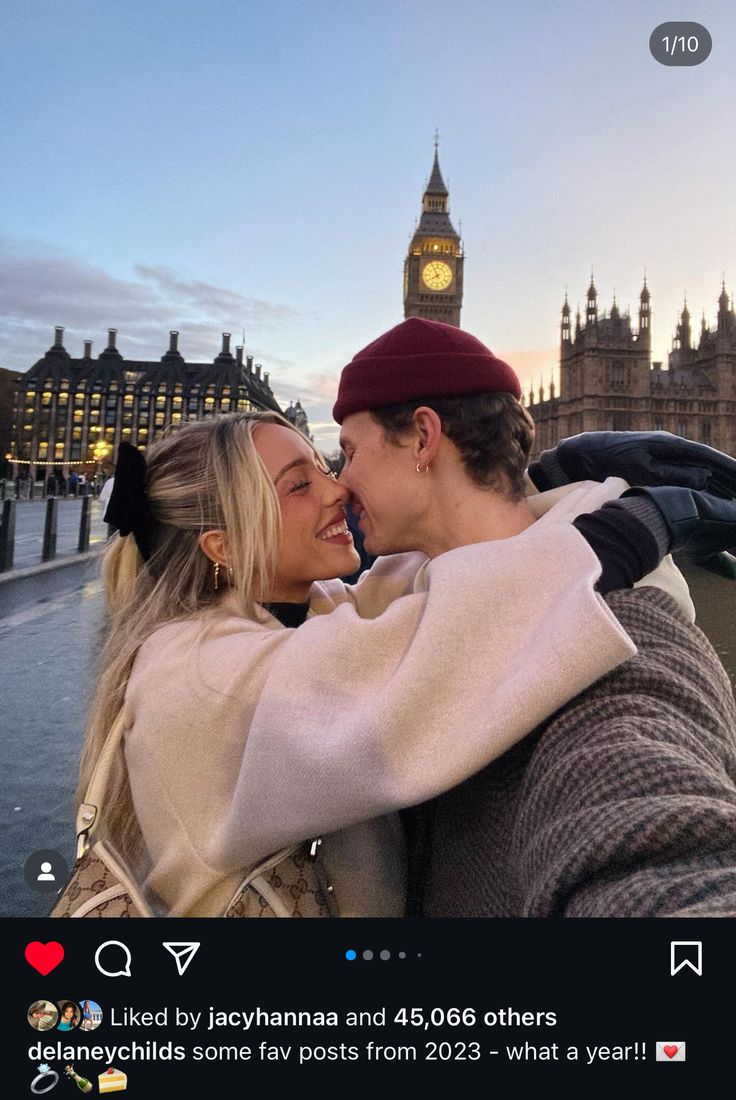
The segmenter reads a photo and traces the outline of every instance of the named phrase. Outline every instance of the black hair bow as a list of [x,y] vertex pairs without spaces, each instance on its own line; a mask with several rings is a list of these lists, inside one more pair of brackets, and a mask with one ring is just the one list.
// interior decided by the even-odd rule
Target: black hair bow
[[151,555],[151,547],[153,518],[151,514],[145,487],[146,462],[140,451],[128,443],[122,442],[119,447],[112,492],[104,517],[104,521],[118,528],[122,536],[133,534],[137,545],[144,560],[148,560]]

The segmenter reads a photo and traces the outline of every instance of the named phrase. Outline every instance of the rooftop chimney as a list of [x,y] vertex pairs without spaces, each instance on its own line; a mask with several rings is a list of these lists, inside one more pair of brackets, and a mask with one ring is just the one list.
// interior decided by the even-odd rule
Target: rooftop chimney
[[241,344],[236,347],[236,361],[238,366],[242,366],[243,362],[243,356],[244,348]]
[[247,355],[246,358],[246,364],[248,372],[251,373],[253,372],[253,355]]
[[63,347],[63,340],[64,326],[56,326],[54,332],[55,332],[54,343],[54,347],[61,348]]
[[111,327],[108,331],[108,346],[106,350],[116,350],[116,343],[117,329]]
[[169,353],[178,353],[178,340],[179,332],[176,330],[170,330],[170,336]]
[[221,354],[230,355],[230,345],[231,333],[227,332],[222,332],[222,347]]
[[84,359],[91,359],[92,355],[92,341],[87,339],[84,343]]
[[264,384],[266,388],[269,388],[269,379],[270,375],[267,371],[265,374],[264,372]]
[[261,378],[261,372],[262,366],[259,362],[259,364],[256,364],[255,370],[256,378],[259,379]]

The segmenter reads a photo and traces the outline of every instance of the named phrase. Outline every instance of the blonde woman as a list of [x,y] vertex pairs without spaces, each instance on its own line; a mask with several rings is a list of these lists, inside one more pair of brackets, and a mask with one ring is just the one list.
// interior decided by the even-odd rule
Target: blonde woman
[[[323,834],[325,859],[342,915],[397,916],[403,913],[405,882],[403,837],[396,811],[434,796],[482,768],[588,685],[633,655],[635,648],[594,588],[601,564],[566,515],[536,523],[524,502],[499,501],[504,520],[496,535],[433,557],[408,552],[383,558],[351,589],[333,578],[351,573],[358,559],[343,517],[348,491],[330,476],[313,444],[277,414],[251,411],[190,423],[151,446],[146,460],[131,447],[121,446],[109,517],[121,530],[107,551],[103,569],[110,627],[88,725],[79,786],[84,793],[109,731],[123,707],[126,733],[106,805],[106,834],[137,871],[159,913],[201,916],[220,914],[249,867],[285,846]],[[522,598],[532,582],[534,599]]]

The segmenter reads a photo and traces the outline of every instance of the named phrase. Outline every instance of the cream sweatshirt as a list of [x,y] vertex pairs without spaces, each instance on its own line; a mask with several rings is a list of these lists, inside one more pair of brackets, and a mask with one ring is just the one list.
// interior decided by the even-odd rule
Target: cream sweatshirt
[[[634,654],[635,647],[593,587],[600,571],[598,559],[570,522],[572,515],[595,508],[603,487],[586,483],[575,491],[536,496],[535,510],[543,512],[545,496],[554,497],[554,506],[520,536],[453,549],[431,561],[416,553],[381,559],[352,589],[337,581],[315,583],[309,620],[297,629],[286,628],[270,615],[262,624],[238,617],[227,598],[210,626],[199,618],[162,626],[140,647],[127,688],[125,751],[135,806],[153,867],[147,881],[170,915],[215,915],[222,911],[248,868],[281,847],[325,833],[324,853],[343,915],[397,916],[404,906],[403,852],[396,810],[429,799],[481,769],[581,691]],[[611,478],[606,497],[617,496],[627,485]]]

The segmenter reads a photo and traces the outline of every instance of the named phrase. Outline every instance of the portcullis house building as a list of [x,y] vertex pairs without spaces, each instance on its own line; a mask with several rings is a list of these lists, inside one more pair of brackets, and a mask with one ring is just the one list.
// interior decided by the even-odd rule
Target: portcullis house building
[[125,360],[116,347],[117,330],[109,329],[107,348],[93,359],[91,340],[84,343],[84,355],[74,359],[63,346],[63,328],[57,326],[53,345],[39,361],[17,380],[13,437],[10,454],[14,477],[22,466],[34,478],[53,472],[67,477],[71,472],[94,474],[103,462],[113,461],[121,440],[144,449],[171,424],[222,412],[255,409],[281,411],[269,386],[269,376],[240,345],[231,354],[229,333],[223,333],[221,352],[210,362],[186,362],[178,349],[178,331],[171,331],[168,351],[157,361]]

